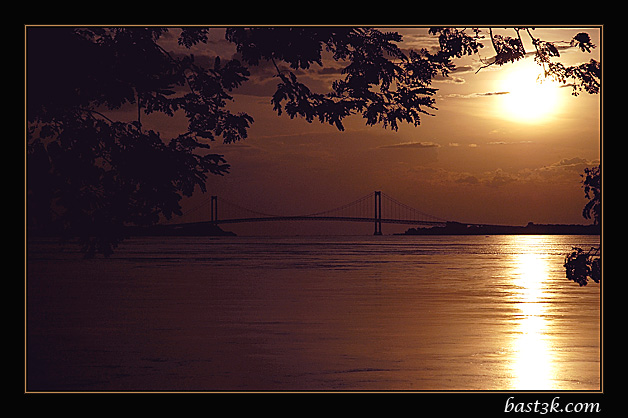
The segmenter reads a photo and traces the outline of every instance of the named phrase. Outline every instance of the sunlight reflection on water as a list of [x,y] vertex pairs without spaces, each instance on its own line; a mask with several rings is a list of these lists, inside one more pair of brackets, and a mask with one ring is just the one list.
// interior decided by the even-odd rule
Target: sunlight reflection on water
[[526,237],[522,243],[520,237],[512,237],[519,240],[518,244],[522,246],[521,253],[515,255],[514,290],[520,312],[517,318],[517,327],[515,331],[514,350],[515,357],[513,367],[514,379],[512,383],[513,389],[521,390],[534,389],[538,390],[551,389],[554,374],[549,337],[547,332],[548,326],[546,314],[548,298],[547,284],[550,273],[548,260],[541,253],[526,253],[525,245],[539,245],[538,240],[544,237]]

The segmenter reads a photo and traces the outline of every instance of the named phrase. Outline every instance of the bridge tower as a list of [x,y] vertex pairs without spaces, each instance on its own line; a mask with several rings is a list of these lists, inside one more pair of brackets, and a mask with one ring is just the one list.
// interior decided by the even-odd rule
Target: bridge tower
[[375,209],[374,216],[374,224],[375,228],[374,235],[382,235],[382,213],[381,215],[382,207],[382,203],[381,191],[374,191],[374,200],[375,204],[374,209]]
[[215,226],[218,220],[218,203],[217,196],[211,196],[211,206],[210,210],[211,212],[210,217],[211,221]]

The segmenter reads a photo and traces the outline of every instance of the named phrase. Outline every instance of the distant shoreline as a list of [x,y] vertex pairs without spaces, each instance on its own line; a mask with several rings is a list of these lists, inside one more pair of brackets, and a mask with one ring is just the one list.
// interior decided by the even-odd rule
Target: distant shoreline
[[[600,235],[601,229],[599,225],[550,224],[535,224],[531,222],[524,226],[492,225],[470,225],[454,222],[448,222],[443,226],[409,228],[405,232],[392,234],[398,236],[435,235],[565,235]],[[127,237],[155,236],[238,236],[234,232],[222,230],[219,226],[206,223],[196,223],[198,224],[166,225],[157,225],[144,227],[134,226],[126,226],[126,233]],[[63,234],[53,231],[29,231],[29,236],[59,236]]]
[[455,222],[447,222],[445,226],[437,226],[426,228],[410,228],[403,233],[395,234],[396,235],[522,235],[526,234],[531,235],[600,235],[601,229],[599,225],[535,224],[531,222],[524,226],[492,225],[468,225]]

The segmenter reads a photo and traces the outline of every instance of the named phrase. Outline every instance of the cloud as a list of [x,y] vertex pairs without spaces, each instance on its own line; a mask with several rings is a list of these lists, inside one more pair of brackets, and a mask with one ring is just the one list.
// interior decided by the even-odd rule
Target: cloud
[[476,93],[476,95],[481,97],[484,96],[485,96],[503,95],[511,93],[507,91],[499,91],[497,92],[492,92],[480,93]]
[[455,68],[452,72],[453,73],[462,73],[475,72],[476,70],[472,66],[468,65],[463,65],[465,66],[459,66]]
[[328,66],[324,67],[313,67],[313,72],[319,75],[323,75],[338,76],[338,77],[342,75],[342,71],[343,71],[345,67],[339,66],[329,66],[329,63]]
[[[448,142],[448,147],[460,147],[461,145],[460,143],[456,142],[450,142],[449,144]],[[478,147],[478,145],[474,143],[471,143],[467,145],[467,147],[474,148]]]
[[552,166],[558,166],[562,167],[573,166],[584,164],[589,164],[587,160],[583,158],[577,157],[573,157],[575,158],[568,159],[564,159],[556,163],[552,164]]
[[436,143],[427,141],[429,142],[407,142],[380,146],[376,148],[380,149],[401,148],[438,148],[441,146]]
[[443,76],[439,74],[432,78],[432,81],[438,82],[451,83],[460,84],[467,83],[465,79],[461,77],[449,76]]
[[590,161],[583,158],[577,157],[571,158],[565,158],[559,161],[548,166],[543,167],[539,170],[546,172],[552,173],[563,172],[575,172],[582,173],[585,168],[597,165],[599,164],[599,160],[594,160]]
[[532,183],[537,184],[543,183],[564,184],[578,184],[580,176],[584,171],[584,168],[593,166],[599,164],[599,160],[589,160],[578,157],[566,158],[549,165],[536,168],[526,168],[512,172],[508,172],[500,168],[494,170],[481,173],[463,173],[449,172],[442,174],[440,180],[442,181],[468,185],[480,185],[493,188],[497,188],[515,183],[524,184],[528,184]]
[[480,182],[477,177],[476,177],[472,175],[466,175],[454,181],[457,183],[466,184],[477,184]]
[[466,94],[460,94],[454,93],[443,96],[446,98],[456,98],[467,99],[484,97],[497,96],[509,94],[511,93],[507,91],[497,91],[495,92],[472,93]]
[[523,144],[528,144],[532,143],[532,141],[526,140],[522,141],[495,141],[487,142],[487,145],[504,145]]
[[516,175],[512,175],[503,171],[502,169],[497,169],[492,173],[490,179],[485,180],[484,184],[490,187],[499,187],[518,181]]

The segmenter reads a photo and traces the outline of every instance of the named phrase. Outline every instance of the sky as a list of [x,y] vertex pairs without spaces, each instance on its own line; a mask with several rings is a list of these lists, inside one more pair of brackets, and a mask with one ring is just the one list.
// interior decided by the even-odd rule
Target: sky
[[[601,95],[582,94],[573,97],[571,87],[562,87],[550,81],[538,83],[535,76],[541,70],[530,57],[515,63],[479,69],[494,53],[488,39],[478,55],[455,60],[457,70],[448,77],[437,77],[432,86],[437,89],[435,116],[422,115],[420,127],[401,123],[398,132],[378,126],[367,126],[361,116],[353,116],[344,121],[345,131],[338,131],[335,127],[275,113],[269,100],[278,82],[273,69],[266,65],[251,69],[251,79],[234,91],[230,109],[249,113],[255,119],[245,140],[233,144],[211,143],[212,152],[223,154],[232,168],[226,176],[211,176],[207,182],[208,192],[182,201],[184,211],[197,207],[213,195],[261,212],[282,215],[296,215],[327,210],[352,201],[378,189],[401,202],[437,217],[461,222],[514,225],[525,225],[529,222],[540,223],[586,224],[581,211],[586,203],[580,177],[584,168],[599,164],[601,157]],[[254,234],[371,233],[372,224],[300,223],[227,225],[223,227],[240,235]],[[559,61],[568,66],[601,58],[601,29],[596,27],[562,28],[535,28],[533,35],[547,41],[568,41],[579,32],[588,32],[597,48],[585,54],[576,48],[561,48]],[[339,63],[331,61],[297,76],[314,91],[323,92],[338,76]],[[223,29],[215,28],[207,44],[193,47],[194,57],[208,56],[235,57],[235,47],[225,40]],[[427,33],[427,28],[384,28],[403,35],[402,49],[436,48],[437,38]],[[163,133],[179,131],[180,118],[153,119]],[[402,232],[411,226],[384,225],[384,234]],[[176,37],[163,38],[164,46],[175,45]],[[515,34],[495,28],[496,32],[511,36]],[[527,52],[534,49],[524,37]]]

